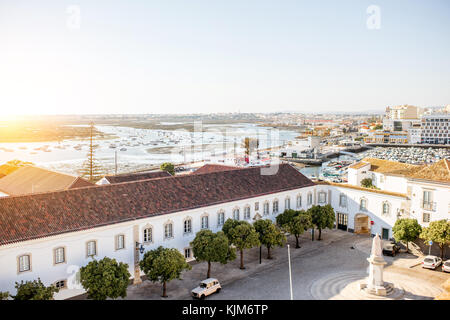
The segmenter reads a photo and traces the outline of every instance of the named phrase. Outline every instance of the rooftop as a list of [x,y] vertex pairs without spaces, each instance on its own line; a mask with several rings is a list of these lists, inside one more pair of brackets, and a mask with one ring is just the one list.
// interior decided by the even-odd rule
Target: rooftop
[[121,183],[125,182],[136,181],[152,179],[164,177],[171,177],[170,173],[166,171],[150,171],[152,172],[133,173],[129,173],[114,175],[110,175],[103,177],[105,178],[112,184]]
[[368,188],[342,183],[337,183],[326,181],[314,181],[316,184],[321,185],[332,185],[332,186],[348,188],[357,190],[370,192],[388,195],[405,198],[408,196],[406,194],[393,192],[376,189]]
[[230,166],[218,164],[206,164],[204,165],[192,173],[193,174],[199,174],[213,172],[217,172],[230,170],[234,170],[241,169],[241,167]]
[[0,179],[0,191],[11,196],[15,196],[36,193],[56,191],[89,186],[93,186],[90,182],[78,177],[41,168],[29,165],[19,168],[4,177]]
[[187,175],[81,188],[55,192],[13,197],[0,198],[0,245],[93,228],[123,222],[203,207],[260,196],[315,185],[312,181],[288,164],[281,164],[274,175],[261,175],[261,167],[256,167],[191,175]]

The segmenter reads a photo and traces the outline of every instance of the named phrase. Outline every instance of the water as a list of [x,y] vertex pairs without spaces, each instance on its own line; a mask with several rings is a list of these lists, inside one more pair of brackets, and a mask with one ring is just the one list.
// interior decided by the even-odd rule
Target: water
[[[261,148],[281,145],[284,141],[291,140],[297,136],[297,132],[258,126],[254,124],[241,123],[239,124],[221,124],[203,125],[202,132],[196,132],[192,133],[185,130],[172,130],[138,129],[128,127],[106,126],[96,126],[97,129],[105,133],[117,136],[117,138],[94,141],[98,145],[96,156],[109,173],[113,172],[115,155],[116,151],[120,171],[126,171],[160,164],[167,161],[178,163],[186,161],[197,161],[205,159],[218,160],[226,160],[224,153],[232,153],[235,148],[237,153],[243,152],[242,144],[244,137],[259,138]],[[0,164],[15,159],[32,162],[36,165],[72,174],[77,174],[86,158],[89,146],[89,139],[72,139],[59,142],[7,143],[0,143]],[[117,148],[110,148],[113,143]],[[74,147],[78,146],[79,150]]]

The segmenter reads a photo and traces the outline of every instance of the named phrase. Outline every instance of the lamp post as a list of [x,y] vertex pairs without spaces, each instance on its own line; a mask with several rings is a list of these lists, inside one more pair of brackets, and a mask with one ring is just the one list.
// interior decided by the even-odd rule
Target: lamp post
[[287,245],[288,251],[288,256],[289,272],[290,289],[290,300],[293,300],[293,296],[292,281],[291,265],[290,252],[290,248],[289,244]]
[[260,244],[259,257],[259,264],[261,264],[262,256],[262,247]]

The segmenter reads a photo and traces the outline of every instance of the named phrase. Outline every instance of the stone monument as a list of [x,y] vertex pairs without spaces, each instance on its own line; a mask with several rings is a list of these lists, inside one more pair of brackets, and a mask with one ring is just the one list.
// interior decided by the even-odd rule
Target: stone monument
[[372,242],[371,256],[367,259],[370,263],[369,270],[369,276],[367,279],[367,283],[361,283],[359,288],[367,293],[380,296],[385,296],[390,294],[393,292],[394,288],[393,284],[383,281],[383,267],[387,264],[383,258],[382,249],[382,242],[379,234],[376,234]]

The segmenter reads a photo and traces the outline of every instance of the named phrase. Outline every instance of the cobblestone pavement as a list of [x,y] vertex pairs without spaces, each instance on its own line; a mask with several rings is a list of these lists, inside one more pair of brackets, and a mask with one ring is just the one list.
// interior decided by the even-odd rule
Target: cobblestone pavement
[[[325,230],[322,234],[323,241],[311,241],[310,233],[302,235],[299,249],[295,249],[295,239],[290,237],[293,286],[294,299],[352,299],[352,288],[345,291],[348,295],[344,296],[339,295],[349,284],[362,280],[367,275],[368,263],[366,259],[370,255],[371,238],[336,230]],[[239,259],[224,265],[213,263],[211,276],[219,279],[223,288],[220,294],[209,295],[208,300],[273,299],[289,299],[289,281],[287,257],[287,247],[273,249],[274,260],[266,260],[267,251],[263,249],[263,262],[259,265],[259,247],[244,251],[245,270],[239,270]],[[391,282],[400,281],[405,292],[401,297],[405,299],[429,299],[437,294],[442,290],[440,286],[450,275],[442,272],[423,269],[417,265],[421,258],[411,254],[401,253],[394,258],[390,257],[385,257],[387,264],[385,271],[386,277]],[[182,280],[171,281],[167,286],[169,299],[191,299],[190,290],[197,286],[200,281],[206,278],[207,264],[193,262],[191,271],[183,273]],[[139,285],[129,286],[126,299],[165,299],[160,297],[162,289],[160,284],[146,281]],[[322,285],[328,279],[330,283]]]

